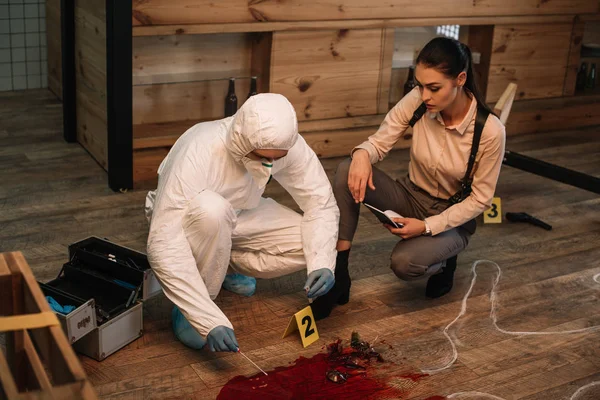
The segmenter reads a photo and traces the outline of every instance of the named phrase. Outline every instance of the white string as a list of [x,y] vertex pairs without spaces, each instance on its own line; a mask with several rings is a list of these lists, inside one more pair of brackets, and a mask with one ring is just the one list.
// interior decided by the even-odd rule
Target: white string
[[481,392],[473,391],[469,391],[471,392],[460,392],[452,394],[446,397],[449,399],[457,398],[458,397],[474,397],[476,396],[480,398],[483,397],[494,400],[505,400],[505,399],[489,394]]
[[[484,397],[488,399],[497,400],[506,400],[497,396],[486,393],[474,391],[468,392],[462,392],[454,393],[446,397],[449,399],[460,397],[477,397],[479,398]],[[591,387],[596,386],[600,386],[600,381],[595,381],[584,386],[578,389],[568,400],[575,400],[579,396],[586,390]]]
[[[574,400],[577,397],[584,391],[591,387],[596,386],[600,386],[600,381],[596,381],[591,383],[590,383],[580,388],[574,393],[570,399],[570,400]],[[600,277],[600,273],[593,278],[595,279],[596,277]]]
[[[471,270],[473,277],[469,288],[462,301],[461,310],[455,319],[444,328],[443,333],[450,343],[452,348],[452,358],[448,363],[441,367],[428,369],[422,369],[422,372],[431,375],[442,371],[452,366],[458,358],[458,352],[455,342],[448,333],[449,329],[463,316],[467,313],[467,301],[473,290],[477,277],[477,266],[481,263],[489,263],[495,266],[498,272],[493,284],[490,294],[491,306],[490,317],[495,328],[502,333],[509,335],[518,336],[549,335],[574,334],[600,331],[600,326],[596,326],[574,330],[558,331],[531,332],[523,331],[518,332],[514,331],[508,331],[497,326],[497,299],[496,288],[502,275],[502,271],[498,264],[492,261],[486,260],[478,260],[473,263]],[[596,283],[600,283],[600,273],[592,277]],[[463,392],[466,393],[479,393],[477,392]],[[492,396],[493,399],[499,399]]]

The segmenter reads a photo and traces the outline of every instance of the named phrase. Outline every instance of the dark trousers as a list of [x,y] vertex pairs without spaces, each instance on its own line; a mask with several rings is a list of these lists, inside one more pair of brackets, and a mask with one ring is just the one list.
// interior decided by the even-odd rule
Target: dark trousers
[[[445,264],[445,260],[456,255],[466,248],[475,229],[475,219],[461,226],[434,236],[421,236],[399,241],[394,248],[391,254],[391,268],[400,279],[411,280],[430,276],[438,272]],[[408,177],[398,180],[394,180],[382,171],[373,166],[373,184],[377,190],[373,191],[367,186],[364,202],[384,211],[391,210],[396,212],[404,217],[422,219],[442,212],[451,205],[449,201],[433,197],[412,183]],[[333,189],[340,212],[339,240],[352,241],[357,228],[360,205],[355,202],[348,188],[348,174],[351,160],[347,159],[339,165],[334,181]]]

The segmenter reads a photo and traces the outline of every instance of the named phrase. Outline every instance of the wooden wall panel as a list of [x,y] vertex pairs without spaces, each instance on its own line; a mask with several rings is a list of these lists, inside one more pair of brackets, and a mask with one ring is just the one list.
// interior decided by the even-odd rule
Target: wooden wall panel
[[295,107],[299,121],[323,119],[373,114],[377,114],[382,46],[382,29],[364,30],[317,31],[309,32],[273,32],[271,67],[271,91],[286,96]]
[[104,168],[108,168],[107,149],[107,114],[106,91],[107,84],[106,75],[106,25],[105,4],[104,0],[75,0],[75,45],[77,121],[77,139]]
[[511,113],[508,119],[506,129],[507,135],[513,135],[540,132],[574,129],[589,126],[600,125],[600,95],[565,97],[540,100],[520,101],[516,101],[513,105]]
[[270,92],[271,57],[272,51],[272,39],[273,35],[269,32],[263,33],[254,33],[249,35],[251,40],[251,75],[257,77],[257,91],[260,93],[266,93]]
[[583,44],[591,43],[600,44],[600,20],[596,20],[594,21],[586,21],[585,24],[583,36]]
[[518,84],[517,99],[529,99],[555,97],[562,96],[568,60],[569,46],[571,38],[572,24],[540,24],[536,25],[510,25],[496,26],[494,30],[486,102],[496,102],[510,81]]
[[61,13],[60,0],[46,0],[46,26],[47,48],[48,83],[49,88],[58,98],[62,100],[62,60],[61,37]]
[[390,107],[389,103],[391,84],[391,76],[392,72],[393,58],[395,51],[394,45],[395,43],[395,30],[392,28],[385,28],[381,30],[382,40],[380,61],[378,91],[378,100],[377,113],[387,113]]
[[575,94],[576,79],[580,64],[581,46],[583,41],[585,24],[578,18],[576,18],[573,24],[567,66],[563,90],[563,95],[568,96]]
[[158,148],[135,150],[133,154],[133,169],[134,189],[156,188],[157,178],[157,171],[160,164],[168,153],[170,147],[166,147],[162,148]]
[[[377,131],[378,126],[344,130],[302,133],[308,145],[314,150],[318,157],[323,158],[327,158],[345,156],[349,156],[352,149],[367,139],[371,135]],[[393,149],[409,148],[412,141],[410,140],[412,136],[409,130],[406,137],[398,141]]]
[[249,77],[251,54],[250,35],[242,34],[233,34],[185,35],[138,37],[133,38],[133,85],[158,83],[179,82],[198,80],[221,79],[232,77]]
[[[142,124],[169,122],[174,121],[191,120],[195,121],[220,119],[224,117],[224,103],[228,88],[228,80],[215,80],[137,86],[133,86],[133,125]],[[236,94],[238,98],[238,106],[241,106],[246,99],[249,92],[249,78],[236,79]]]
[[228,77],[236,77],[236,91],[239,107],[246,100],[249,90],[249,78],[251,74],[252,45],[250,35],[243,33],[228,34],[158,36],[154,37],[135,37],[133,43],[133,125],[189,120],[197,121],[224,118],[224,101],[228,88]]
[[348,20],[435,17],[528,15],[577,14],[593,13],[598,11],[598,1],[587,0],[488,0],[484,1],[462,0],[435,0],[424,2],[416,2],[412,0],[373,0],[369,2],[362,0],[240,0],[223,0],[219,1],[209,0],[135,0],[133,4],[132,23],[136,25],[224,23],[270,21]]
[[479,25],[475,26],[470,26],[466,35],[467,41],[472,53],[480,53],[480,58],[479,63],[473,65],[473,69],[477,85],[483,96],[485,98],[487,91],[489,79],[490,68],[492,48],[492,44],[494,37],[494,25]]

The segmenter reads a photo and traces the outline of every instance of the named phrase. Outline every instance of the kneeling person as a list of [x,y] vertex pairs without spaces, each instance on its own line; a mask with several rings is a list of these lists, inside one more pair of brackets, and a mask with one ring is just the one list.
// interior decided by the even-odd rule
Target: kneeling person
[[[212,351],[237,351],[238,347],[232,324],[214,302],[227,276],[230,285],[235,285],[241,274],[259,278],[274,278],[307,268],[308,298],[324,295],[333,286],[339,213],[329,181],[318,158],[299,134],[295,111],[285,97],[275,94],[260,94],[249,99],[233,117],[197,124],[183,134],[160,165],[157,190],[147,193],[146,214],[150,222],[147,251],[150,263],[167,296],[176,306],[173,310],[173,326],[176,336],[189,347],[202,348],[207,342]],[[262,195],[271,177],[278,181],[291,195],[303,211],[301,215]],[[228,270],[239,274],[234,277],[228,276]],[[242,289],[246,278],[241,276]]]

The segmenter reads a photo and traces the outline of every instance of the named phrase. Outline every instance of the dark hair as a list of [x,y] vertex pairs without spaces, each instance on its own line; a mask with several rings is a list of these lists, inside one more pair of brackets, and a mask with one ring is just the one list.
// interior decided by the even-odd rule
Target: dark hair
[[485,101],[477,86],[474,75],[472,65],[472,56],[469,47],[457,40],[445,37],[436,37],[426,44],[417,57],[416,64],[420,63],[427,67],[436,69],[451,79],[455,79],[461,72],[466,71],[466,81],[464,86],[473,94],[479,106],[494,114]]

